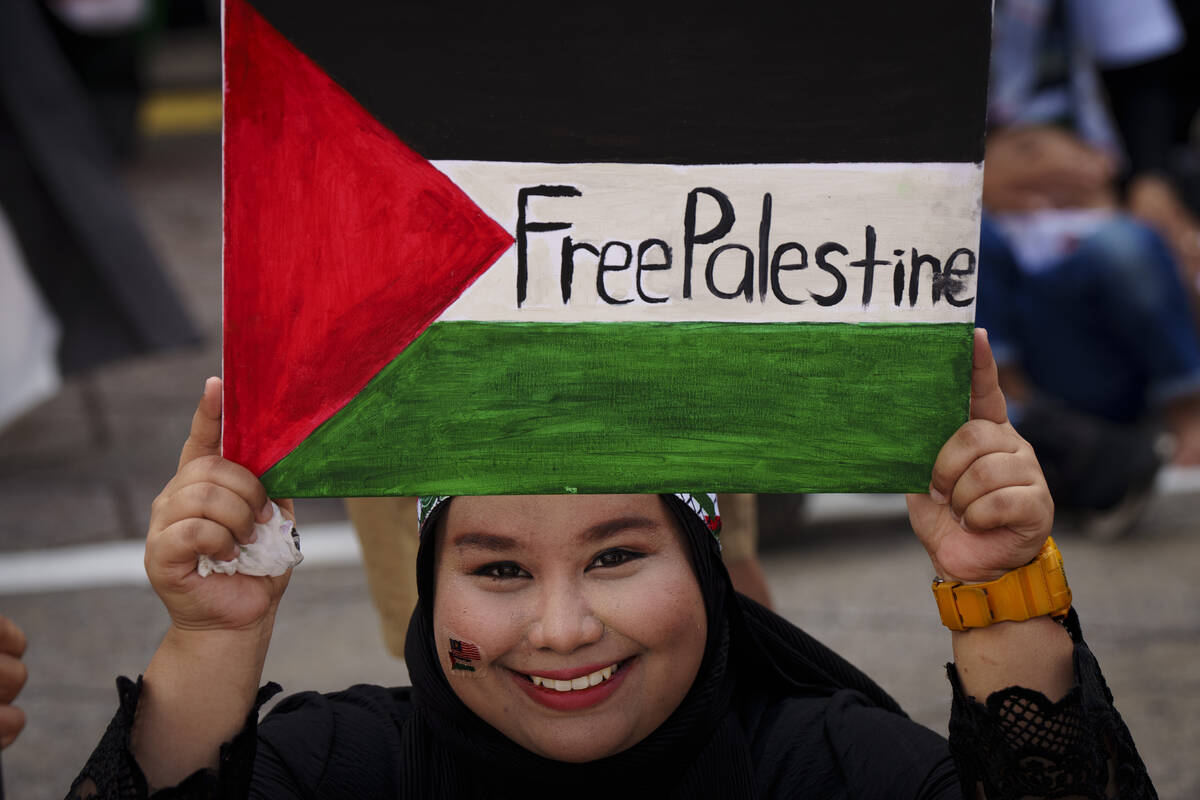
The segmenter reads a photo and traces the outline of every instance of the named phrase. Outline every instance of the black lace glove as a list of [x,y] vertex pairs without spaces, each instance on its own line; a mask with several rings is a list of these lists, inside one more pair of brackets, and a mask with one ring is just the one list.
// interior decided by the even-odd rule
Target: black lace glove
[[956,760],[965,798],[975,798],[981,786],[988,800],[1079,797],[1100,800],[1114,797],[1131,800],[1158,798],[1129,732],[1117,710],[1094,655],[1083,641],[1077,617],[1073,609],[1064,623],[1075,643],[1074,662],[1076,685],[1060,702],[1052,703],[1043,694],[1016,686],[992,694],[983,705],[964,693],[954,664],[946,665],[954,692],[949,728],[951,752]]
[[[142,683],[140,675],[136,683],[120,676],[116,681],[120,705],[102,738],[67,794],[67,800],[140,800],[149,796],[149,787],[129,748],[131,734]],[[254,705],[242,730],[230,741],[222,745],[219,757],[220,771],[198,770],[175,787],[154,791],[155,800],[187,800],[203,798],[244,798],[248,791],[256,751],[258,710],[260,706],[282,689],[278,684],[271,682],[259,689]]]

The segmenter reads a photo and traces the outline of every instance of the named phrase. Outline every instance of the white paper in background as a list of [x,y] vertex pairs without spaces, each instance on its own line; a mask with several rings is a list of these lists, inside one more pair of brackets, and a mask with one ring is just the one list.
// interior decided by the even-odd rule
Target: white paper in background
[[1094,233],[1114,217],[1115,212],[1110,209],[1048,209],[1024,213],[995,214],[994,221],[1004,233],[1021,270],[1029,274],[1035,274],[1052,268],[1075,250],[1081,241]]
[[28,272],[24,259],[6,215],[0,207],[0,429],[29,409],[56,393],[62,384],[55,356],[59,339],[59,327]]

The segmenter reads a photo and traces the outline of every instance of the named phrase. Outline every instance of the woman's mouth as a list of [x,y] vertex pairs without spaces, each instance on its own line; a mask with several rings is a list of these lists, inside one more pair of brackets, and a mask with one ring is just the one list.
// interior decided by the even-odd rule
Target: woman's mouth
[[532,675],[527,676],[534,685],[562,692],[576,691],[589,688],[611,678],[613,674],[619,671],[619,662],[590,673],[567,680],[553,678],[548,676]]
[[627,675],[634,661],[633,657],[601,667],[589,667],[587,672],[582,674],[575,670],[554,670],[547,674],[511,672],[519,686],[535,701],[544,706],[560,711],[574,711],[590,707],[602,701],[612,694]]

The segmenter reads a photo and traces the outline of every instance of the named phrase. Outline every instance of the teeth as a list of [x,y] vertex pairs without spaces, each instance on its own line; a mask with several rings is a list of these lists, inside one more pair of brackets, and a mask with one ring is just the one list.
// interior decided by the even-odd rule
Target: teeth
[[595,672],[569,680],[560,680],[534,675],[529,675],[534,685],[563,692],[585,689],[610,679],[614,673],[618,671],[618,665],[614,664]]

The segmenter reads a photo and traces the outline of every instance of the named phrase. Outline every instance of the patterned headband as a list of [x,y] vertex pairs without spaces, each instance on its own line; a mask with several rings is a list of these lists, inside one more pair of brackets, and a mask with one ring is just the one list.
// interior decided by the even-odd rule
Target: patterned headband
[[[721,523],[716,494],[710,493],[675,493],[676,497],[680,499],[690,511],[696,515],[705,526],[713,533],[714,537],[719,537]],[[423,530],[426,520],[452,496],[421,496],[418,503],[418,519],[419,529]]]

